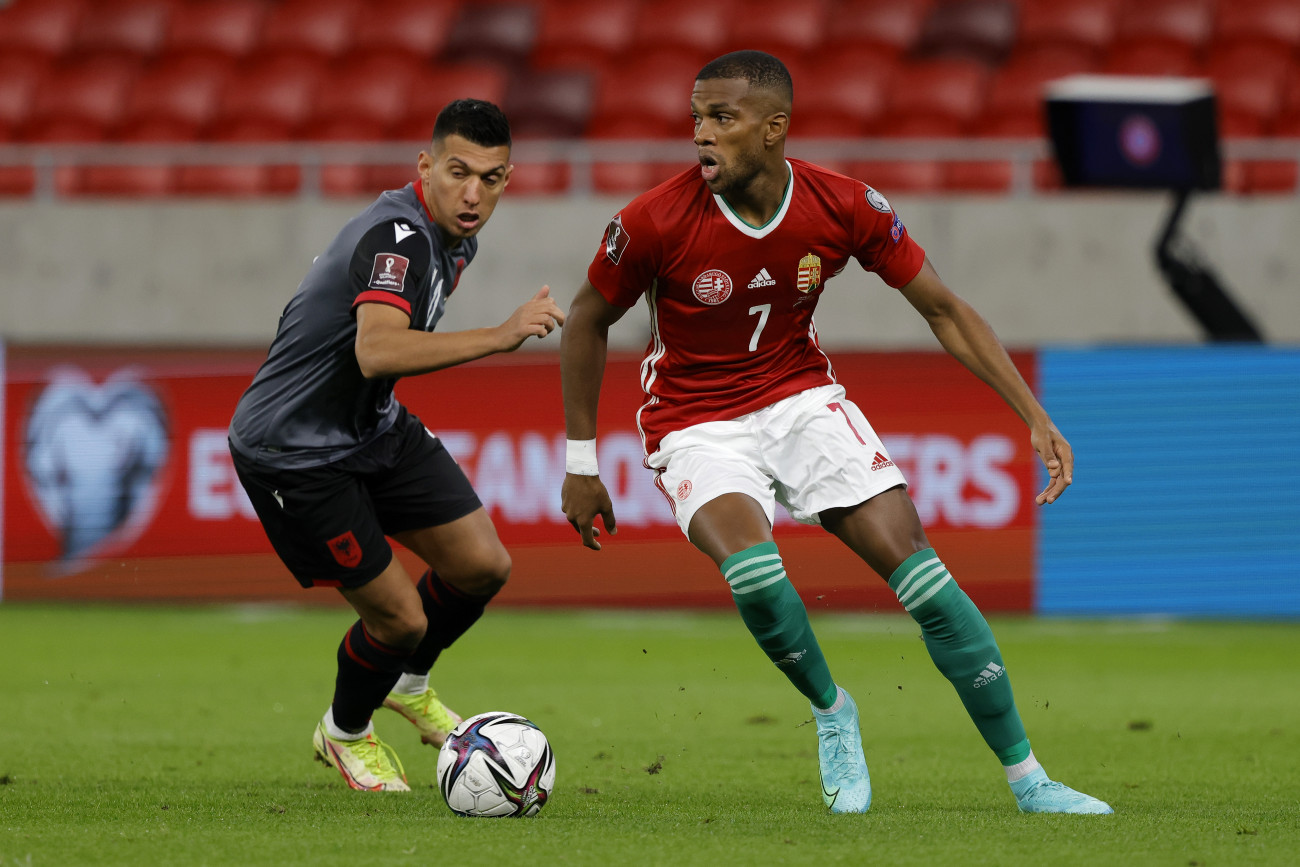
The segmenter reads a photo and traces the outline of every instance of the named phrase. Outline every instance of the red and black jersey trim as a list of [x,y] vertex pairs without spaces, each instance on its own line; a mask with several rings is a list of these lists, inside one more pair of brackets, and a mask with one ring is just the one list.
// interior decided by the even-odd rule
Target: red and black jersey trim
[[429,220],[430,224],[436,224],[434,217],[426,202],[422,187],[422,181],[418,178],[412,182],[415,193],[425,213]]
[[401,310],[409,316],[412,312],[410,303],[404,298],[391,292],[382,290],[369,290],[359,293],[355,298],[352,307],[353,311],[358,306],[365,303],[377,303],[386,304]]

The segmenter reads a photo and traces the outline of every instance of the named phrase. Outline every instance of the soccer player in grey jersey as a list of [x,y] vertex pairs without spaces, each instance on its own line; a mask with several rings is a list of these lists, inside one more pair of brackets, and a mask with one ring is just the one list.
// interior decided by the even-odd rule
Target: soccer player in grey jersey
[[[477,254],[477,234],[491,215],[510,178],[509,123],[495,104],[457,99],[438,113],[429,149],[418,154],[418,179],[403,189],[387,191],[345,227],[313,264],[283,313],[267,358],[238,404],[228,433],[235,467],[276,552],[303,587],[336,586],[360,617],[340,643],[334,698],[313,736],[316,758],[337,770],[352,788],[371,791],[408,791],[405,775],[373,732],[372,713],[382,705],[399,712],[417,727],[424,742],[439,747],[458,720],[428,685],[428,672],[439,654],[470,627],[509,577],[511,560],[468,480],[434,434],[394,398],[397,378],[439,370],[491,354],[516,350],[528,337],[544,338],[565,318],[544,286],[499,326],[440,334],[433,332],[463,270]],[[396,538],[430,567],[416,583],[394,556],[386,536]]]

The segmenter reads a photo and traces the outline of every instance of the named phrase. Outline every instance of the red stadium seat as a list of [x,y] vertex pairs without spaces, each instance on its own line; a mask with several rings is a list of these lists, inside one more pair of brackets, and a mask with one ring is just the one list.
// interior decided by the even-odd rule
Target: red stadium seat
[[854,137],[873,134],[881,121],[898,71],[897,65],[886,57],[876,56],[863,57],[844,53],[832,53],[821,59],[811,62],[795,81],[796,96],[791,118],[791,134],[797,137]]
[[358,58],[390,57],[400,55],[430,63],[446,46],[461,7],[461,0],[389,0],[389,2],[366,4],[356,20],[348,62]]
[[[704,63],[731,48],[726,46],[733,26],[745,14],[744,7],[731,0],[703,3],[698,0],[665,0],[665,2],[646,2],[639,12],[628,59],[634,62],[652,52],[666,48],[673,48],[705,56]],[[698,72],[698,66],[691,74]]]
[[513,135],[523,138],[568,138],[581,136],[585,129],[595,101],[595,85],[590,74],[581,70],[536,71],[525,77],[517,77],[511,86],[503,106],[510,120]]
[[1011,112],[986,113],[976,120],[974,124],[969,130],[970,134],[985,138],[1043,138],[1046,134],[1046,126],[1045,109],[1041,106]]
[[35,189],[35,173],[33,169],[27,166],[0,166],[0,199],[7,197],[30,197]]
[[312,104],[312,114],[298,136],[305,139],[344,140],[373,140],[383,138],[391,127],[405,115],[414,82],[424,69],[423,65],[405,55],[396,55],[391,57],[374,56],[357,63],[349,62],[332,67],[320,80]]
[[1204,70],[1215,84],[1218,108],[1222,118],[1243,118],[1257,123],[1261,129],[1268,126],[1281,109],[1286,78],[1292,66],[1290,51],[1273,43],[1231,43],[1222,47],[1214,45]]
[[968,134],[969,123],[958,119],[928,114],[912,115],[906,114],[902,115],[894,114],[886,118],[874,131],[875,135],[884,138],[911,138],[915,139],[934,138],[957,138]]
[[963,161],[950,163],[945,166],[943,185],[948,192],[976,194],[1004,194],[1010,190],[1013,180],[1013,170],[1011,164],[1005,161],[991,161],[969,162]]
[[[176,168],[175,191],[188,195],[236,198],[252,198],[273,195],[285,195],[298,192],[301,180],[301,171],[297,165],[255,164],[230,164],[226,165],[183,165]],[[214,140],[232,143],[254,143],[279,141],[286,137],[284,125],[275,125],[273,121],[247,122],[220,127],[213,135]]]
[[941,0],[930,7],[914,52],[919,57],[939,57],[968,58],[991,64],[1001,63],[1016,40],[1018,10],[1014,0]]
[[179,128],[188,128],[194,134],[208,126],[217,112],[222,91],[233,70],[232,61],[211,56],[200,55],[180,58],[150,66],[133,82],[120,120],[114,134],[115,139],[130,135],[132,131],[144,125],[174,124]]
[[611,0],[592,5],[588,0],[555,0],[542,6],[536,41],[530,64],[535,69],[573,68],[599,72],[614,58],[618,58],[631,41],[640,4],[639,0]]
[[899,2],[895,0],[842,0],[830,13],[825,39],[824,51],[834,51],[844,46],[859,53],[864,60],[877,57],[896,58],[911,51],[919,38],[929,4],[924,2]]
[[570,187],[571,168],[565,163],[537,163],[516,161],[510,176],[507,195],[511,196],[524,195],[557,195],[565,193]]
[[123,55],[142,59],[154,55],[163,43],[170,15],[174,5],[173,0],[100,0],[87,6],[79,21],[71,49],[79,55]]
[[623,195],[633,195],[645,191],[689,167],[694,159],[694,149],[690,142],[689,115],[684,123],[642,114],[628,114],[621,116],[611,116],[607,122],[594,126],[588,138],[601,141],[676,140],[681,142],[681,159],[663,161],[635,158],[598,161],[591,168],[592,185],[596,192]]
[[1117,0],[1027,0],[1021,11],[1018,45],[1025,48],[1082,49],[1090,53],[1094,59],[1099,59],[1105,53],[1114,37],[1118,4]]
[[830,7],[828,0],[803,0],[797,4],[783,0],[755,0],[744,4],[743,13],[732,23],[728,40],[739,46],[766,51],[779,57],[787,63],[794,63],[801,55],[811,52],[814,56],[825,40],[825,35],[832,22],[829,17]]
[[982,113],[989,81],[989,73],[983,64],[973,60],[949,59],[914,63],[900,68],[891,96],[886,121],[887,127],[891,133],[902,124],[914,124],[931,119],[963,125],[969,124]]
[[1049,81],[1092,70],[1090,66],[1079,66],[1085,56],[1068,50],[1057,51],[1046,51],[1020,55],[1005,65],[993,75],[981,117],[977,122],[980,134],[987,134],[986,129],[996,128],[1004,117],[1018,118],[1041,117],[1043,110],[1044,88]]
[[351,44],[359,7],[356,0],[289,0],[282,4],[272,6],[265,20],[256,51],[261,58],[305,57],[317,60],[331,60],[343,54]]
[[1141,44],[1168,44],[1198,50],[1210,39],[1212,32],[1212,0],[1142,0],[1121,5],[1117,22],[1116,39],[1112,51],[1122,51],[1126,45]]
[[941,190],[945,180],[943,163],[921,160],[908,161],[864,161],[851,164],[849,175],[871,185],[887,197],[897,193],[935,193]]
[[68,50],[74,38],[78,22],[86,4],[84,0],[17,0],[8,6],[0,7],[0,57],[11,59],[30,54],[43,58],[57,58]]
[[213,56],[225,58],[237,58],[247,56],[257,43],[268,9],[267,0],[202,0],[176,5],[170,18],[163,47],[166,54],[174,56]]
[[1108,74],[1139,76],[1194,76],[1199,70],[1195,50],[1192,46],[1162,41],[1156,41],[1151,43],[1133,42],[1115,45],[1101,70]]
[[390,129],[390,137],[396,140],[406,140],[423,145],[430,141],[436,116],[447,103],[459,98],[472,98],[486,100],[502,106],[506,96],[509,76],[500,66],[486,64],[457,64],[434,67],[425,72],[413,82],[403,114]]
[[1214,29],[1214,48],[1242,45],[1254,46],[1268,44],[1292,50],[1300,49],[1300,4],[1293,0],[1233,0],[1218,3]]
[[175,192],[176,169],[171,166],[96,166],[77,167],[70,178],[69,195],[122,198],[151,197],[163,197]]
[[627,116],[644,116],[649,123],[673,122],[683,135],[688,134],[690,127],[690,95],[695,77],[707,59],[701,60],[702,55],[669,50],[640,56],[607,70],[599,84],[593,116],[589,129],[590,134],[600,136],[602,125],[619,122]]
[[1296,161],[1258,161],[1247,164],[1244,191],[1254,194],[1279,194],[1294,195],[1297,188],[1298,169]]
[[1,54],[0,59],[0,133],[9,136],[26,123],[39,84],[50,72],[49,65],[45,57],[29,54]]
[[74,63],[52,71],[37,87],[21,137],[29,141],[96,141],[102,139],[108,129],[116,125],[121,115],[129,88],[138,73],[139,64],[126,59],[101,56]]
[[299,55],[283,57],[274,56],[239,68],[225,86],[214,123],[215,127],[228,127],[235,124],[253,123],[279,127],[287,131],[294,131],[307,120],[313,110],[318,85],[325,73],[320,63]]
[[522,2],[482,3],[472,2],[462,6],[440,59],[444,62],[488,62],[501,64],[513,68],[524,67],[536,41],[538,10],[533,4]]

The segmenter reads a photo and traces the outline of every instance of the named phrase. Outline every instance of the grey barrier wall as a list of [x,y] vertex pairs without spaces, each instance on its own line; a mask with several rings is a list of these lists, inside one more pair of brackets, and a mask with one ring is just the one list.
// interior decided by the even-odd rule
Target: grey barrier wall
[[[280,202],[25,202],[0,205],[0,338],[24,342],[265,345],[280,311],[315,254],[365,201],[295,200]],[[1165,195],[1066,194],[1023,198],[891,197],[901,217],[950,285],[976,306],[1008,345],[1197,342],[1199,330],[1162,282],[1151,251],[1171,203]],[[509,192],[481,237],[482,249],[449,305],[444,329],[497,324],[545,283],[566,307],[599,245],[604,226],[624,201],[606,198],[510,198]],[[1188,236],[1272,342],[1300,343],[1300,198],[1208,196],[1194,200],[1184,226]],[[816,316],[823,343],[831,348],[909,348],[935,345],[924,323],[895,292],[851,263],[830,285]],[[641,349],[648,334],[643,310],[633,310],[617,327],[611,342],[616,348]]]

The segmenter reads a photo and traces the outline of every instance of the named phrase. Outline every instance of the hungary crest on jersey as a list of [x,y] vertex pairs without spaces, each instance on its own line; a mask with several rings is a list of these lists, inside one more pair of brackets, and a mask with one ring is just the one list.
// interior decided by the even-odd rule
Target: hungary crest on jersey
[[797,289],[803,293],[809,293],[819,288],[821,277],[821,259],[816,255],[809,253],[799,261],[797,281]]

